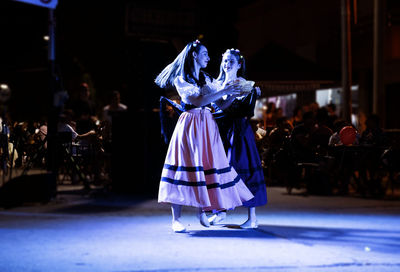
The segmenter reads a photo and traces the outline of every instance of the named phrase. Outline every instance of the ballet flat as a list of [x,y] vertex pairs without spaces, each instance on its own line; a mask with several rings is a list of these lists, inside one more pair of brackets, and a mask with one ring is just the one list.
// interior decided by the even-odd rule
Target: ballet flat
[[172,224],[172,230],[177,233],[185,232],[186,230],[185,226],[180,222],[178,221],[173,221]]
[[247,222],[239,226],[242,228],[245,229],[254,229],[258,228],[258,224],[257,222],[253,222],[249,224]]
[[219,212],[221,213],[217,213],[211,216],[208,220],[211,225],[214,225],[219,223],[226,219],[226,212]]

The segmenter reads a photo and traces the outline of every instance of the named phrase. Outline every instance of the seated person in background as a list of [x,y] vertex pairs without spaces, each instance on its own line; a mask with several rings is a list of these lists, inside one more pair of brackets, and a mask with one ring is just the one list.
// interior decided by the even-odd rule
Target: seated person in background
[[64,111],[61,115],[60,113],[59,120],[57,130],[59,132],[70,132],[71,134],[71,141],[76,141],[80,139],[90,137],[88,136],[94,135],[96,134],[95,130],[91,130],[83,134],[78,134],[74,128],[71,122],[71,115],[69,111]]
[[[358,145],[360,136],[359,134],[352,124],[342,119],[337,119],[334,123],[333,133],[330,138],[328,146],[356,145]],[[344,142],[341,140],[344,139]]]
[[316,129],[316,120],[314,116],[313,112],[309,111],[303,114],[303,123],[300,124],[294,127],[291,133],[291,137],[290,139],[291,145],[293,152],[294,157],[295,156],[296,160],[300,160],[305,161],[313,160],[314,156],[313,148],[313,144],[311,140],[311,136]]
[[258,126],[259,120],[255,119],[250,119],[250,121],[249,121],[251,125],[256,141],[262,140],[262,138],[266,135],[266,131]]
[[79,134],[85,134],[91,130],[96,128],[98,119],[96,113],[96,108],[94,103],[91,97],[91,89],[87,83],[83,83],[79,85],[78,94],[79,95],[76,99],[72,99],[67,103],[66,108],[72,110],[71,115],[71,120],[74,120],[76,123],[76,128],[73,129]]
[[291,125],[288,121],[286,117],[281,117],[276,120],[276,127],[270,132],[269,137],[269,142],[270,150],[274,153],[278,151],[282,146],[283,148],[284,142],[288,139],[289,139],[292,129]]
[[380,120],[379,116],[375,114],[372,114],[367,118],[366,123],[366,128],[363,132],[360,139],[360,144],[363,145],[383,146],[387,144],[388,141],[384,131],[383,130],[380,126]]
[[47,138],[46,140],[48,128],[47,127],[47,122],[45,122],[41,124],[40,123],[39,128],[37,132],[39,136],[39,138],[43,143],[44,141],[44,148],[47,148]]
[[333,133],[330,138],[328,144],[330,146],[336,146],[343,145],[343,144],[340,139],[340,134],[339,134],[342,128],[349,125],[350,124],[346,121],[342,119],[337,119],[333,124]]
[[281,117],[276,120],[276,125],[274,129],[270,133],[268,137],[268,142],[266,146],[265,152],[263,154],[263,162],[270,164],[276,160],[276,155],[284,149],[289,141],[292,129],[291,125],[286,117]]
[[333,132],[328,126],[328,122],[329,118],[328,111],[324,108],[318,108],[317,111],[315,118],[316,118],[316,125],[313,131],[310,136],[311,142],[313,146],[313,148],[316,152],[321,153],[319,152],[325,153],[329,142],[329,140]]
[[302,123],[303,121],[303,117],[302,119],[303,112],[302,107],[298,106],[297,105],[293,111],[293,114],[291,119],[288,121],[291,123],[292,127],[294,127]]
[[336,120],[338,120],[339,117],[338,116],[336,113],[336,105],[333,103],[331,103],[325,106],[326,110],[327,108],[328,114],[328,119],[327,126],[333,130],[334,128],[334,124]]

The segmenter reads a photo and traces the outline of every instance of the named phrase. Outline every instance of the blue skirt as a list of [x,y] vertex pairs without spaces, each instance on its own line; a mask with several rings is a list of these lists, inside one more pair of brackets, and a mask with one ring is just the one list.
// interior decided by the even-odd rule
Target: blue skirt
[[231,164],[254,196],[254,198],[243,203],[243,206],[249,207],[253,207],[265,205],[267,202],[267,197],[266,186],[260,156],[257,148],[253,131],[249,122],[246,118],[238,118],[233,120],[230,129],[226,132],[227,139],[229,139],[229,143],[225,146],[227,151],[227,156]]

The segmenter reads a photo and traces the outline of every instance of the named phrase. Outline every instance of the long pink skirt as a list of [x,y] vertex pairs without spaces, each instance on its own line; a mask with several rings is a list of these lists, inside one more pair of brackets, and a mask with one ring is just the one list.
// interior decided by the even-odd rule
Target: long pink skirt
[[240,178],[237,173],[229,164],[218,129],[217,125],[211,113],[208,109],[201,109],[197,108],[182,113],[177,123],[169,145],[161,178],[159,189],[158,202],[164,202],[196,207],[200,207],[207,211],[215,210],[232,209],[253,198],[252,194]]

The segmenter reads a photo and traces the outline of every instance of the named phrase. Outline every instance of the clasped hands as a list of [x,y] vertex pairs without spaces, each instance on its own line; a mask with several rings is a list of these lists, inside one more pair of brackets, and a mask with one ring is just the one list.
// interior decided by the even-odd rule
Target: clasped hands
[[[241,96],[246,95],[251,92],[254,87],[255,82],[253,81],[240,80],[236,80],[226,84],[224,89],[227,93],[228,94],[234,96]],[[259,87],[255,87],[258,97],[261,92]]]

